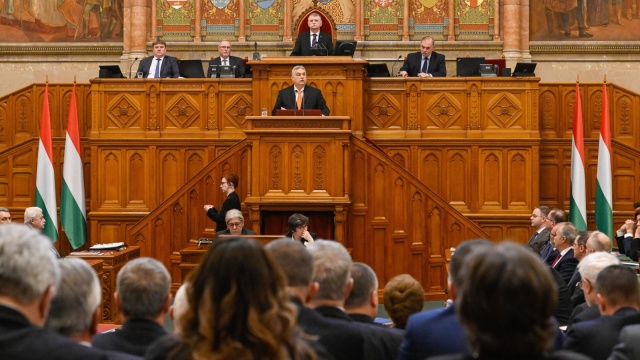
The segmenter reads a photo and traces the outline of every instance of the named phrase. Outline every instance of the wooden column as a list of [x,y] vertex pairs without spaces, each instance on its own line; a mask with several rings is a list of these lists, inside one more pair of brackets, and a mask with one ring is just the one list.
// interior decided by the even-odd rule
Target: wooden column
[[363,9],[364,5],[363,4],[363,0],[355,0],[355,29],[354,40],[360,41],[364,41],[363,21],[364,13]]
[[409,22],[410,10],[411,2],[408,0],[404,0],[403,5],[403,31],[401,40],[404,41],[408,41],[410,40],[409,31]]
[[238,9],[239,15],[238,13],[239,21],[239,31],[238,42],[246,42],[245,26],[246,20],[245,8],[245,4],[244,0],[237,0],[238,2]]
[[520,26],[520,46],[521,56],[523,60],[527,61],[531,61],[531,56],[529,52],[529,38],[530,34],[529,23],[530,0],[520,0],[520,13],[521,17]]
[[283,39],[283,41],[288,42],[292,42],[292,32],[291,28],[292,24],[292,11],[293,7],[292,0],[284,0],[284,4]]
[[201,1],[196,1],[195,14],[195,20],[194,29],[195,31],[194,42],[198,43],[202,41],[201,17]]
[[498,41],[501,39],[500,26],[501,25],[500,20],[500,0],[494,0],[494,41]]
[[151,12],[150,16],[151,22],[151,41],[153,41],[157,40],[157,2],[155,1],[151,1]]
[[519,0],[504,0],[504,14],[503,18],[505,22],[504,25],[504,40],[503,55],[507,61],[507,67],[512,67],[521,56],[520,50],[521,18]]
[[[147,55],[146,46],[148,35],[147,30],[149,27],[148,15],[149,11],[148,2],[144,0],[125,0],[125,4],[129,5],[125,7],[125,19],[124,17],[125,29],[123,39],[125,49],[128,49],[129,57],[132,59],[136,57],[140,58]],[[151,32],[153,35],[155,27],[153,27]]]
[[448,3],[448,14],[449,20],[448,33],[447,40],[450,41],[455,41],[455,13],[454,2],[453,0],[449,0]]

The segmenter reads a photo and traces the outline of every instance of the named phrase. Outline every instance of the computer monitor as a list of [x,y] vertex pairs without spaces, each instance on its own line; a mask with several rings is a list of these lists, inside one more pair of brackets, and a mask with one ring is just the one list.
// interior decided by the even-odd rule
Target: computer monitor
[[485,57],[467,57],[465,58],[456,58],[456,76],[461,77],[480,76],[479,68],[481,64],[485,63]]
[[202,60],[179,60],[178,64],[180,76],[186,78],[203,78],[205,77],[203,69]]
[[535,73],[534,73],[537,63],[517,63],[514,69],[513,74],[512,76],[517,77],[535,76]]
[[225,65],[219,65],[218,68],[219,77],[222,78],[235,78],[235,66]]
[[209,70],[208,75],[209,73],[211,78],[215,78],[219,77],[218,69],[218,65],[212,64],[213,65],[209,65]]
[[367,73],[367,77],[390,77],[390,72],[389,72],[387,64],[367,64],[365,68],[366,68]]
[[124,76],[121,71],[120,67],[117,65],[99,65],[99,78],[124,78]]
[[336,43],[336,47],[334,53],[334,55],[339,56],[349,56],[353,57],[354,54],[356,49],[357,43],[357,41],[353,40],[337,40]]
[[490,64],[499,66],[498,67],[498,76],[502,76],[502,70],[506,68],[506,59],[502,58],[498,59],[485,59],[485,64]]

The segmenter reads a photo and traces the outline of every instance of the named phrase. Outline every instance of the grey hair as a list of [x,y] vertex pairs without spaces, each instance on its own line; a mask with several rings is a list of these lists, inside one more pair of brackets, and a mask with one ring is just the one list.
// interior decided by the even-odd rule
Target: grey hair
[[231,219],[236,218],[240,219],[240,221],[244,222],[244,218],[241,211],[236,209],[230,209],[225,215],[225,223],[228,223]]
[[298,70],[302,69],[306,71],[305,67],[301,65],[297,65],[295,66],[294,66],[291,72],[291,76],[294,76],[295,71]]
[[315,298],[321,300],[344,300],[344,296],[350,279],[352,261],[351,257],[343,245],[336,241],[326,240],[317,240],[307,248],[313,257],[314,263],[314,281],[318,282],[320,286]]
[[570,222],[565,222],[558,224],[562,226],[561,227],[560,229],[561,236],[565,237],[569,246],[573,246],[575,240],[578,235],[578,232],[575,226]]
[[354,308],[368,304],[372,292],[378,289],[378,282],[376,274],[371,267],[363,263],[357,262],[352,264],[351,273],[351,277],[353,278],[354,282],[352,290],[349,296],[345,302],[345,308]]
[[22,224],[7,224],[0,227],[0,295],[6,296],[22,304],[27,305],[33,304],[46,292],[49,287],[58,285],[60,274],[56,256],[51,249],[51,241],[36,231]]
[[610,252],[612,249],[612,243],[610,238],[606,234],[599,231],[594,231],[588,239],[586,243],[592,244],[593,248],[597,251],[601,251]]
[[24,224],[30,224],[31,220],[35,218],[40,213],[42,213],[42,209],[38,207],[29,207],[25,209],[24,216]]
[[88,330],[91,326],[96,309],[100,306],[102,297],[100,282],[96,273],[87,262],[79,258],[67,258],[58,261],[61,273],[61,280],[51,303],[51,308],[47,322],[45,326],[67,337]]
[[0,207],[0,212],[9,212],[9,209],[5,207]]
[[152,319],[161,314],[164,308],[167,297],[170,292],[171,278],[169,273],[162,263],[155,259],[147,257],[142,257],[133,260],[124,265],[117,276],[117,281],[116,290],[122,306],[121,310],[125,317],[132,319],[136,318],[148,319]]
[[611,265],[620,264],[620,260],[616,256],[609,253],[603,252],[594,252],[586,256],[579,262],[577,267],[580,274],[583,279],[587,279],[591,284],[595,285],[597,277],[601,270]]

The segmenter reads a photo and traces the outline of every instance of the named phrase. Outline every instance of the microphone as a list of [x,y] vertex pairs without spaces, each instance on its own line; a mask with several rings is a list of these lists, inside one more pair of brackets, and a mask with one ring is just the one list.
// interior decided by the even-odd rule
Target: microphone
[[390,76],[398,76],[398,75],[394,73],[396,64],[397,64],[397,60],[399,60],[403,58],[403,57],[401,54],[396,61],[393,62],[392,70],[391,74],[393,74]]
[[130,66],[130,77],[128,78],[132,78],[132,68],[135,63],[136,63],[139,58],[137,57],[135,57],[135,58],[131,65]]
[[321,56],[328,56],[328,50],[326,46],[321,43],[318,43],[318,48],[320,48],[323,52],[320,53]]

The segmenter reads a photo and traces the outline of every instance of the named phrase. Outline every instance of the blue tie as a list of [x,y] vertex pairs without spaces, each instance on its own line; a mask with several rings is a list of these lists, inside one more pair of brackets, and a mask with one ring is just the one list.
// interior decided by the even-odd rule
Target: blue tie
[[154,78],[158,78],[160,77],[159,73],[160,75],[160,63],[161,59],[157,58],[156,60],[158,61],[157,64],[154,75]]
[[427,57],[425,58],[424,59],[423,65],[421,71],[421,72],[426,73],[427,73],[429,61],[429,58]]

